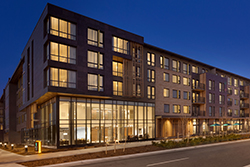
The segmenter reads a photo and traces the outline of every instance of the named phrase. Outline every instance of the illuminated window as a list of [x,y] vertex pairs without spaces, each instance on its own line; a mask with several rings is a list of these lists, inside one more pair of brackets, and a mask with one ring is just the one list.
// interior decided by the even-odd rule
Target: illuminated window
[[234,113],[237,117],[239,114],[237,109],[235,109],[234,112]]
[[183,106],[183,113],[186,114],[190,114],[190,106]]
[[155,82],[155,71],[153,70],[148,69],[147,72],[147,78],[148,82]]
[[116,76],[123,77],[123,64],[122,63],[113,61],[113,75]]
[[68,70],[55,68],[49,68],[51,69],[47,70],[47,86],[63,87],[76,88],[76,73],[77,72]]
[[209,90],[215,90],[215,81],[209,80]]
[[122,39],[118,37],[113,36],[113,51],[125,54],[129,54],[129,42],[126,40]]
[[234,89],[234,94],[237,95],[238,95],[238,90],[236,89]]
[[180,84],[180,76],[174,75],[172,75],[172,81],[173,83],[177,83]]
[[174,103],[173,108],[173,113],[181,113],[181,110],[180,105],[175,105]]
[[147,55],[147,64],[150,65],[155,66],[155,54],[151,53],[148,52]]
[[190,100],[190,92],[184,91],[183,94],[183,99],[188,100]]
[[173,98],[175,98],[180,99],[181,97],[181,91],[179,90],[173,90]]
[[232,78],[230,77],[228,77],[228,85],[232,85]]
[[190,85],[190,78],[183,77],[183,85],[191,86]]
[[192,73],[197,73],[198,75],[199,69],[200,68],[193,65],[192,68]]
[[169,74],[167,73],[163,73],[163,80],[167,82],[169,82]]
[[88,74],[88,90],[97,91],[104,91],[103,84],[103,76],[102,76],[98,74]]
[[49,59],[55,61],[63,62],[65,63],[76,64],[76,48],[71,46],[68,46],[66,45],[53,42],[50,42],[47,46],[47,59]]
[[240,80],[240,86],[244,86],[244,81]]
[[238,87],[238,80],[236,79],[234,79],[234,86],[237,87]]
[[114,81],[113,82],[113,95],[122,96],[123,94],[123,83],[122,82]]
[[155,99],[155,88],[153,87],[147,86],[147,91],[148,99],[151,99],[149,98],[154,99]]
[[165,88],[164,87],[163,96],[165,97],[169,97],[169,89]]
[[219,95],[219,104],[224,104],[225,103],[224,100],[225,102],[225,97],[223,95]]
[[99,52],[88,51],[88,67],[94,68],[103,69],[103,54],[102,54]]
[[173,60],[172,63],[172,70],[178,72],[180,72],[180,61]]
[[138,83],[136,87],[137,89],[136,90],[136,94],[137,96],[141,96],[141,87]]
[[235,99],[235,105],[238,105],[238,101],[239,100]]
[[88,28],[88,44],[91,45],[97,46],[103,48],[103,33],[98,30],[93,30],[95,29]]
[[74,40],[76,40],[76,25],[70,22],[65,21],[54,17],[49,17],[51,18],[47,20],[47,33],[49,33],[53,35],[63,37],[61,38],[66,38]]
[[161,68],[168,69],[169,69],[169,59],[165,57],[161,56],[160,57],[160,62]]

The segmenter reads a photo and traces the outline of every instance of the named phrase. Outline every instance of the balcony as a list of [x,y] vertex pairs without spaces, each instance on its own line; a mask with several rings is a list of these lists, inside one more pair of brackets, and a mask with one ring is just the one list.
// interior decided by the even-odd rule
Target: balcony
[[249,108],[249,104],[247,103],[243,103],[241,104],[240,105],[240,109],[245,109]]
[[227,95],[232,95],[232,90],[228,90],[227,93]]
[[192,117],[193,116],[205,116],[205,111],[193,111]]
[[200,84],[194,85],[192,86],[192,90],[195,91],[204,91],[205,89],[205,84],[199,83]]
[[198,98],[193,98],[192,100],[193,104],[204,104],[205,102],[205,98],[203,97],[196,97]]
[[232,101],[227,101],[227,106],[232,106]]
[[249,98],[249,94],[247,93],[241,93],[240,95],[240,99],[248,99]]

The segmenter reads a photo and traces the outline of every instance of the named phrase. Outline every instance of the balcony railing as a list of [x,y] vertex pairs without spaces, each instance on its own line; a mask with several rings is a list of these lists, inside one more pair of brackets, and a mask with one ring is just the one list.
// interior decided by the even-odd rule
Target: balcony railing
[[227,93],[227,95],[232,95],[232,90],[228,90]]
[[203,97],[196,97],[198,98],[193,98],[192,102],[194,103],[192,104],[204,104],[205,102],[205,98]]
[[242,103],[241,105],[240,103],[240,108],[243,109],[249,108],[249,104],[247,103]]
[[201,83],[197,84],[196,84],[192,86],[192,89],[195,91],[204,91],[205,89],[205,84]]
[[232,106],[232,101],[227,101],[227,106]]
[[193,116],[205,116],[205,111],[193,111],[192,117]]
[[241,93],[240,96],[241,99],[245,99],[249,98],[249,94],[247,93]]

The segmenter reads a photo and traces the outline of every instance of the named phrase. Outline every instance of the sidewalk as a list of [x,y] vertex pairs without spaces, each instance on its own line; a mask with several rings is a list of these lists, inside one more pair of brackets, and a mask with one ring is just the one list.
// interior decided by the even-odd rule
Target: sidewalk
[[[16,167],[21,167],[22,165],[15,164],[15,163],[28,161],[45,159],[52,158],[68,156],[75,155],[90,153],[105,151],[106,149],[106,147],[96,147],[98,148],[84,149],[77,150],[63,151],[51,153],[49,153],[30,155],[21,155],[13,153],[0,149],[0,167],[9,167],[7,166]],[[126,148],[136,147],[143,146],[151,145],[152,143],[152,141],[138,141],[140,142],[136,142],[126,143]],[[116,144],[116,149],[120,149],[124,148],[124,143],[119,143],[121,144]],[[109,145],[111,146],[107,146],[107,150],[114,150],[114,144]]]

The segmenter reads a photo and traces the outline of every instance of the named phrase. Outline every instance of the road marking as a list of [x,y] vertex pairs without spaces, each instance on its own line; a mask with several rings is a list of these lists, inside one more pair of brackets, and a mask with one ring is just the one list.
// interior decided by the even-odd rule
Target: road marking
[[170,163],[174,162],[181,161],[189,159],[189,157],[187,157],[185,158],[178,159],[167,161],[161,162],[147,165],[147,167],[159,165],[164,164]]

